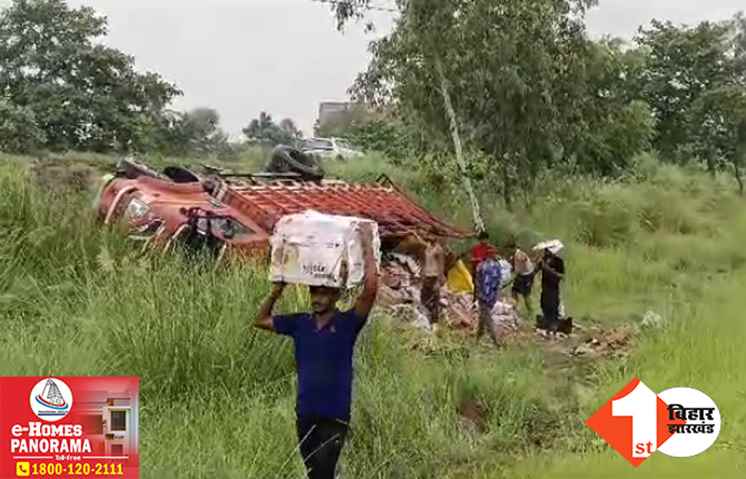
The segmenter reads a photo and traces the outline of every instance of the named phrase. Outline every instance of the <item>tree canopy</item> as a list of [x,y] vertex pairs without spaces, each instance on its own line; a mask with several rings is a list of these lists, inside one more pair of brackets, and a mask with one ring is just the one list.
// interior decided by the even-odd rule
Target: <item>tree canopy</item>
[[561,159],[591,149],[578,147],[588,139],[593,128],[609,127],[592,139],[597,143],[590,167],[610,171],[613,165],[607,150],[616,148],[609,142],[618,141],[627,156],[648,147],[651,125],[645,115],[649,113],[644,104],[632,102],[617,92],[610,93],[616,100],[612,103],[605,101],[602,80],[613,86],[613,60],[610,54],[588,40],[585,34],[584,13],[592,2],[547,0],[494,2],[487,0],[460,1],[454,0],[423,1],[410,0],[398,2],[403,12],[392,34],[372,44],[373,59],[368,69],[359,76],[352,90],[354,98],[376,106],[391,105],[408,121],[416,123],[428,136],[432,147],[440,149],[447,147],[452,124],[442,98],[445,80],[458,125],[464,135],[467,146],[491,159],[491,167],[487,168],[490,178],[502,185],[505,201],[510,205],[515,187],[530,188],[542,169]]
[[[658,149],[667,160],[704,161],[711,172],[731,164],[740,181],[742,98],[746,91],[746,19],[742,13],[725,22],[703,22],[693,27],[656,20],[640,30],[633,44],[614,39],[590,40],[585,31],[584,12],[596,2],[567,0],[500,1],[480,0],[396,0],[401,13],[391,34],[371,44],[372,61],[351,88],[352,97],[373,107],[386,108],[427,136],[426,147],[441,151],[447,148],[455,120],[468,149],[489,160],[483,167],[470,166],[469,171],[482,170],[487,181],[501,185],[506,203],[510,205],[515,187],[530,191],[543,170],[558,167],[598,175],[621,175],[634,166],[633,160],[640,152]],[[362,0],[335,9],[341,29],[347,21],[362,17],[370,4]],[[450,102],[442,101],[442,91],[447,90]]]
[[134,66],[134,58],[120,51],[101,44],[98,40],[107,34],[107,20],[88,7],[72,9],[62,0],[13,0],[12,4],[0,13],[0,91],[8,104],[27,113],[25,117],[44,133],[43,146],[52,149],[76,149],[101,151],[139,149],[147,132],[143,131],[151,126],[172,98],[182,93],[173,85],[165,81],[157,73],[139,73]]
[[260,112],[259,116],[251,121],[247,127],[242,130],[244,135],[251,141],[261,144],[273,146],[281,144],[292,146],[296,145],[302,138],[303,134],[297,127],[292,119],[282,119],[278,125],[269,113],[265,112]]

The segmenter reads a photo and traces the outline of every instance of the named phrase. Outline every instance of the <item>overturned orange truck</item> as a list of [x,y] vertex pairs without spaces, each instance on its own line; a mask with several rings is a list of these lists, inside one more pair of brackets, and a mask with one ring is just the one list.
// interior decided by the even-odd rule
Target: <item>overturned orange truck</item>
[[203,174],[179,167],[171,167],[159,172],[133,160],[124,160],[118,167],[116,174],[107,178],[100,192],[97,205],[97,216],[106,224],[126,224],[131,239],[143,242],[145,248],[153,247],[168,250],[183,244],[196,249],[206,249],[219,258],[257,259],[269,254],[269,240],[275,225],[283,216],[310,210],[329,214],[355,216],[378,222],[383,251],[395,249],[404,239],[415,235],[421,238],[467,238],[472,233],[447,224],[418,205],[385,176],[370,184],[351,184],[343,181],[318,178],[310,180],[296,173],[229,174],[206,166]]

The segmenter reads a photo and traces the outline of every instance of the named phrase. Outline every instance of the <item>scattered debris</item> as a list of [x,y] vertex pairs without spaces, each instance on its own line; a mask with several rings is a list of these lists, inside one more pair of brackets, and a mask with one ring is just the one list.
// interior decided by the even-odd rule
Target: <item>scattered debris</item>
[[594,358],[603,357],[625,357],[632,345],[632,342],[636,334],[635,328],[629,325],[625,325],[606,331],[596,329],[588,334],[582,343],[570,349],[569,354],[576,357],[590,357]]
[[641,324],[641,327],[645,328],[658,329],[665,327],[666,321],[662,316],[652,311],[647,311],[643,317]]
[[[409,255],[400,253],[384,254],[382,265],[382,283],[379,294],[379,304],[388,309],[394,317],[418,329],[431,331],[426,311],[421,303],[420,294],[422,285],[421,266],[415,258]],[[445,284],[440,291],[441,305],[444,312],[441,321],[451,329],[461,331],[468,335],[475,334],[478,327],[478,312],[471,293],[453,293]],[[498,301],[493,311],[493,323],[498,337],[503,338],[519,330],[519,317],[512,303]]]
[[447,312],[447,319],[448,323],[451,328],[469,331],[476,330],[478,323],[477,316],[478,312],[476,307],[473,302],[472,295],[467,293],[454,294],[447,290],[443,293],[446,304],[445,308]]
[[420,307],[413,304],[399,304],[395,305],[391,305],[388,309],[392,317],[403,323],[407,323],[413,328],[429,332],[433,331],[432,330],[429,320],[421,305]]
[[496,332],[496,336],[499,338],[503,338],[512,334],[519,330],[519,317],[512,303],[498,301],[496,304],[492,314],[493,318],[493,322]]

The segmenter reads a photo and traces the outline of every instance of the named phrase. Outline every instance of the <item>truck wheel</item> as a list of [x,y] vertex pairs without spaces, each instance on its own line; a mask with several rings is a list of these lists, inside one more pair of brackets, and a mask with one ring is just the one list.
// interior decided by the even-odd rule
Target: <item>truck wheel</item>
[[300,174],[303,180],[312,181],[318,181],[322,180],[325,174],[324,170],[316,159],[294,148],[283,145],[278,145],[272,152],[267,171],[277,173],[296,173]]

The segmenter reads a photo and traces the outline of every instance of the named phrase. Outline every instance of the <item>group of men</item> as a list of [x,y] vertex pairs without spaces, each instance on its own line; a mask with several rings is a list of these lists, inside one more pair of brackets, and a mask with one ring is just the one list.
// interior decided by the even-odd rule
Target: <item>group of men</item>
[[[489,243],[489,233],[483,232],[479,236],[479,241],[471,250],[471,262],[475,286],[474,296],[479,308],[479,321],[477,339],[481,339],[486,329],[496,346],[500,343],[493,324],[493,310],[500,299],[503,285],[512,284],[511,294],[513,302],[517,307],[522,297],[529,315],[533,314],[531,298],[535,276],[541,271],[542,277],[541,306],[544,322],[550,332],[556,332],[559,327],[561,303],[560,292],[560,284],[565,274],[565,267],[563,259],[551,249],[547,248],[540,251],[541,257],[532,258],[512,241],[506,247],[507,260],[501,258],[496,247]],[[503,277],[505,269],[500,265],[503,260],[510,264],[510,269],[514,274],[512,280]]]
[[[256,327],[292,338],[297,368],[298,388],[296,407],[297,418],[296,425],[300,453],[306,467],[309,479],[334,479],[336,467],[348,431],[351,408],[354,348],[359,334],[367,322],[368,316],[375,302],[378,289],[378,272],[373,245],[373,229],[365,225],[361,234],[365,276],[363,288],[352,309],[343,312],[336,308],[341,295],[340,289],[324,287],[309,287],[312,312],[284,315],[274,315],[274,308],[285,288],[285,284],[277,283],[260,308],[255,321]],[[542,310],[551,323],[559,318],[559,285],[564,277],[564,261],[549,250],[544,250],[544,256],[536,263],[526,254],[511,243],[510,258],[515,275],[512,290],[514,299],[524,298],[528,310],[531,310],[530,296],[535,275],[542,271]],[[471,258],[476,280],[475,297],[480,309],[479,336],[487,329],[497,344],[491,317],[492,310],[499,298],[503,283],[497,249],[489,244],[489,236],[485,232],[479,236],[479,242],[471,251]],[[445,252],[440,242],[429,242],[425,253],[423,269],[423,303],[430,308],[435,321],[440,314],[440,302],[438,293],[444,273]]]
[[[534,281],[537,274],[541,273],[542,280],[541,305],[544,323],[550,332],[556,332],[560,318],[560,283],[564,279],[565,267],[563,259],[550,248],[541,249],[534,258],[519,248],[513,240],[505,248],[502,257],[496,247],[491,244],[488,232],[481,232],[478,237],[478,243],[471,248],[470,253],[471,274],[474,280],[474,299],[479,311],[478,341],[487,331],[495,344],[499,343],[492,320],[494,307],[501,299],[502,289],[512,283],[511,298],[516,307],[523,300],[529,317],[534,313],[531,299]],[[422,275],[421,302],[427,312],[432,327],[436,328],[442,312],[440,290],[445,282],[446,274],[445,270],[446,258],[445,250],[438,240],[431,240],[424,243]],[[513,278],[504,277],[510,270]],[[503,268],[504,263],[510,264],[510,268]]]

